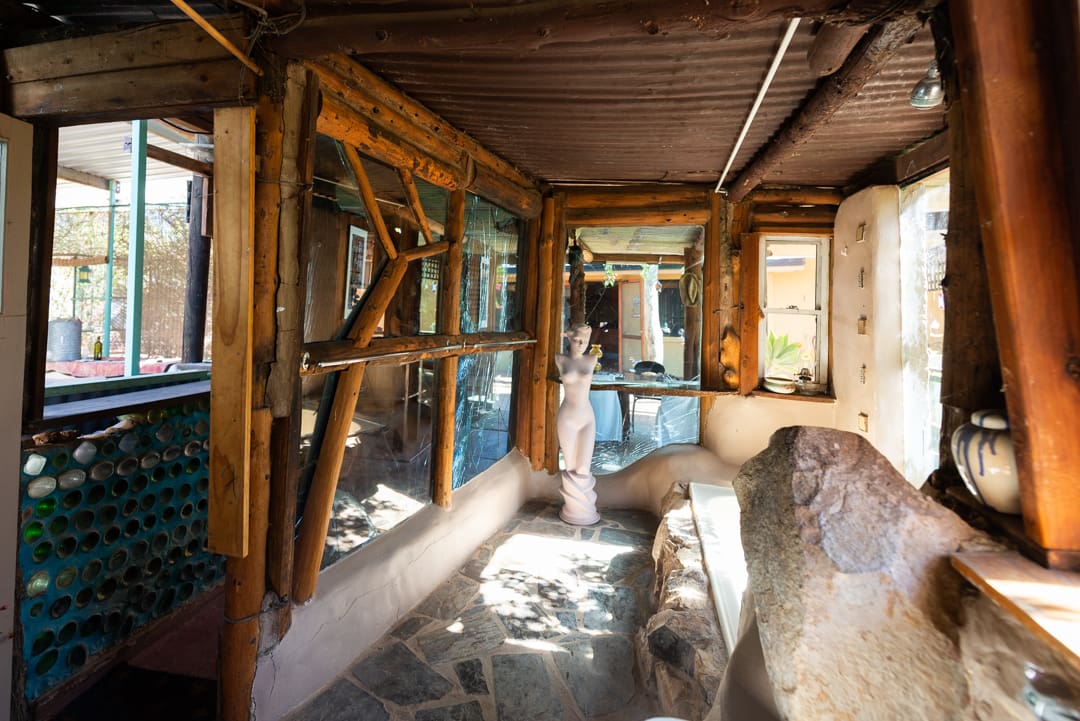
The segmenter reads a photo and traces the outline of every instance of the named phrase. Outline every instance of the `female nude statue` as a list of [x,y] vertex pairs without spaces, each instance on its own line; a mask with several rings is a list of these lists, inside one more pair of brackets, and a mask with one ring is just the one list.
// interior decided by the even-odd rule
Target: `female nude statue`
[[590,525],[600,520],[596,508],[595,478],[590,469],[595,441],[595,418],[589,399],[589,392],[596,358],[584,354],[591,336],[591,328],[584,324],[576,324],[564,334],[568,341],[568,353],[555,355],[555,362],[560,372],[564,396],[557,415],[557,433],[564,460],[565,469],[562,473],[562,494],[565,502],[559,516],[565,521],[577,525]]

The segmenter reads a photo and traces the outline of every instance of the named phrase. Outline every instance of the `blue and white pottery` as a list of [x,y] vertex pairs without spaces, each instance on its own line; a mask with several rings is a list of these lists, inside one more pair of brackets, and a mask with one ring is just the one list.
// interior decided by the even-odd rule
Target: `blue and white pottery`
[[1021,512],[1019,485],[1015,457],[1010,435],[1007,417],[1003,412],[994,410],[983,410],[972,413],[971,423],[962,425],[955,430],[951,438],[951,450],[959,472],[969,491],[981,502],[1003,513],[1017,514]]

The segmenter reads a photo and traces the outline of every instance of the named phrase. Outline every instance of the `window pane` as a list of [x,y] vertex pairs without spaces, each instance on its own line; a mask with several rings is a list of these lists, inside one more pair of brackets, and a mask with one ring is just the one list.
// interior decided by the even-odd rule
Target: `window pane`
[[455,448],[453,464],[453,487],[458,488],[503,457],[510,449],[511,400],[515,353],[511,351],[461,356],[459,362],[455,422]]
[[461,293],[461,329],[463,333],[490,331],[503,332],[521,330],[516,293],[516,276],[519,244],[524,224],[514,215],[470,193],[467,198]]
[[817,244],[806,244],[767,242],[766,247],[766,272],[765,307],[774,309],[796,307],[803,310],[817,309]]
[[765,322],[767,337],[764,364],[765,376],[774,377],[795,378],[803,368],[808,369],[816,382],[820,382],[817,377],[817,316],[785,313],[771,313],[767,312]]
[[[434,362],[427,361],[401,365],[371,365],[366,368],[364,380],[348,432],[322,563],[324,567],[353,551],[377,535],[393,528],[429,503],[431,498],[431,476],[430,465],[434,404]],[[332,399],[332,383],[327,383],[327,392],[313,390],[305,394],[301,421],[302,496],[306,496],[316,463],[318,445]],[[301,509],[306,498],[301,496]]]

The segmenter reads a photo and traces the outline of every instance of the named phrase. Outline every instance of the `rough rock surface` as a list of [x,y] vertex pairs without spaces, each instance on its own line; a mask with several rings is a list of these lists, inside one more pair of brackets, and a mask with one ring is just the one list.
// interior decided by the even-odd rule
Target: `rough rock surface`
[[695,721],[702,720],[712,706],[726,666],[728,654],[723,642],[703,565],[703,556],[685,483],[675,484],[663,502],[663,514],[653,547],[656,570],[655,590],[657,611],[638,635],[639,656],[642,676],[649,679],[656,689],[660,704],[667,714]]
[[949,567],[949,553],[990,547],[990,541],[950,512],[916,492],[864,438],[852,433],[820,428],[792,427],[775,432],[766,450],[746,463],[733,482],[742,513],[742,539],[749,570],[749,588],[754,594],[765,662],[781,714],[787,719],[938,720],[963,718],[968,694],[956,631],[963,580]]

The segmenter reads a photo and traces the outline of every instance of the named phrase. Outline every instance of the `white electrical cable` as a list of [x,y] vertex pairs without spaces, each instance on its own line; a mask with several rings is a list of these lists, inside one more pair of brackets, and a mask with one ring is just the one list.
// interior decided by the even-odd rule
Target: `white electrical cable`
[[767,91],[771,84],[790,43],[800,22],[800,18],[794,18],[789,21],[787,29],[774,57],[773,61],[760,89],[724,169],[714,190],[718,193],[722,191],[722,186],[739,150],[754,120]]

